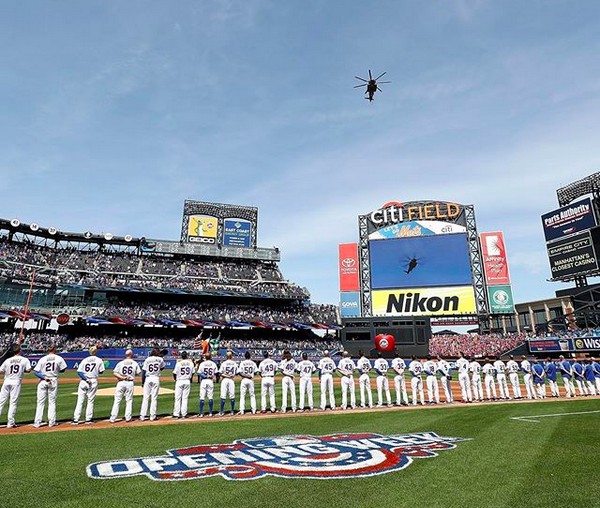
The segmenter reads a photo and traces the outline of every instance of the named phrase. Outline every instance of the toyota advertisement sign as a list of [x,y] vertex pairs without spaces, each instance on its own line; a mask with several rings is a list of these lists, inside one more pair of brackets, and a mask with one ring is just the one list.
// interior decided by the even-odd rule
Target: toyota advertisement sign
[[356,243],[339,244],[339,269],[340,291],[359,291],[359,275],[358,244]]

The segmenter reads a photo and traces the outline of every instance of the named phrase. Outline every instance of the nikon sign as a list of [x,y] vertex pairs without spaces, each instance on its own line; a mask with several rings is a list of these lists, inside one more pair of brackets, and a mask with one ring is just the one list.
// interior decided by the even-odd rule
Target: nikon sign
[[468,314],[476,314],[477,311],[473,288],[472,286],[458,286],[456,287],[416,288],[397,290],[376,290],[372,292],[373,315],[378,316],[446,316]]

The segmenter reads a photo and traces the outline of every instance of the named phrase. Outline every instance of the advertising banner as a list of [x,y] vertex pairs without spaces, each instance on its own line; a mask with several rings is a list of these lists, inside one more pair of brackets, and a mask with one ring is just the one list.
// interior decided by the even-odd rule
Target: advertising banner
[[528,340],[528,345],[530,353],[563,352],[595,352],[600,351],[600,337],[590,336],[585,337],[567,338],[549,337],[542,339]]
[[223,234],[223,245],[235,247],[250,247],[251,243],[251,235],[252,223],[247,220],[234,218],[224,219]]
[[340,313],[342,318],[356,317],[360,317],[361,313],[360,296],[360,291],[349,291],[347,292],[340,292]]
[[201,215],[189,215],[188,232],[188,241],[191,242],[211,244],[215,244],[218,230],[218,220],[215,216]]
[[441,286],[463,286],[472,284],[471,267],[467,239],[465,234],[451,234],[382,240],[369,241],[371,272],[371,284],[373,289],[403,288]]
[[483,260],[484,269],[487,285],[505,285],[510,284],[510,279],[504,239],[502,231],[497,232],[481,233],[480,238]]
[[450,315],[473,314],[477,313],[474,291],[472,286],[420,288],[406,289],[380,290],[372,290],[372,308],[374,316],[441,316]]
[[488,298],[490,306],[490,312],[493,314],[514,314],[515,311],[511,285],[502,285],[500,286],[488,286],[487,290],[488,292]]
[[593,270],[598,270],[598,262],[590,232],[587,231],[546,245],[551,269],[552,277],[557,278],[568,277]]
[[589,198],[585,199],[542,215],[542,222],[546,241],[549,242],[596,226],[597,224],[593,208],[592,200]]
[[419,236],[424,236],[440,234],[466,233],[466,227],[458,224],[440,221],[432,221],[425,220],[421,221],[408,221],[385,227],[370,234],[369,239],[403,238]]
[[358,248],[358,244],[356,243],[339,244],[339,269],[340,291],[357,291],[360,289],[359,282],[359,271]]

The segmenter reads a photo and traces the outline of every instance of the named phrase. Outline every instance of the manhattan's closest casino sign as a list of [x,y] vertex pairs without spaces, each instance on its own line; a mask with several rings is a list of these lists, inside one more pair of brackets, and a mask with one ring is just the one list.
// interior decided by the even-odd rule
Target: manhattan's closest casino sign
[[440,436],[432,432],[411,434],[388,436],[368,433],[360,434],[336,434],[317,437],[311,436],[291,436],[238,440],[230,444],[206,445],[170,450],[167,455],[96,463],[88,466],[87,471],[89,477],[98,479],[119,478],[144,475],[154,480],[171,481],[197,479],[220,475],[227,480],[250,480],[268,476],[322,479],[365,477],[387,473],[403,469],[410,465],[414,459],[436,457],[438,451],[456,448],[455,443],[466,439]]

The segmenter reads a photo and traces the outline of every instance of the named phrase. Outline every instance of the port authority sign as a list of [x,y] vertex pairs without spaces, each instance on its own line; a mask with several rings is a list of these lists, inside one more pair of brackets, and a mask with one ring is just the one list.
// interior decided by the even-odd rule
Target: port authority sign
[[230,444],[203,445],[167,451],[167,455],[95,463],[88,466],[87,473],[90,478],[102,479],[144,476],[156,481],[178,481],[220,476],[228,480],[252,480],[268,476],[315,479],[331,479],[365,477],[388,473],[406,468],[417,458],[433,458],[438,456],[438,451],[454,449],[457,443],[467,439],[452,437],[443,437],[431,432],[387,436],[369,433],[355,434],[337,434],[321,436],[291,436],[238,440]]

